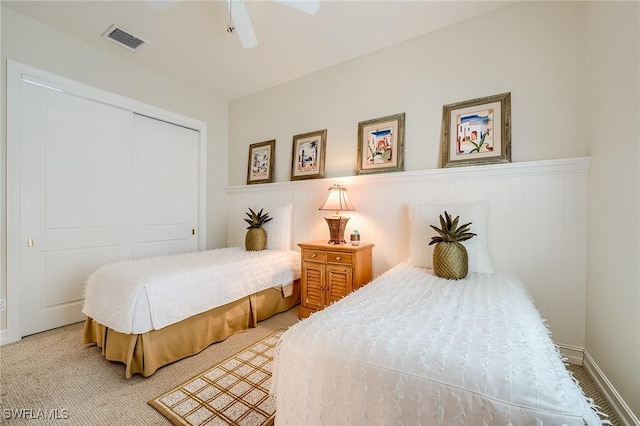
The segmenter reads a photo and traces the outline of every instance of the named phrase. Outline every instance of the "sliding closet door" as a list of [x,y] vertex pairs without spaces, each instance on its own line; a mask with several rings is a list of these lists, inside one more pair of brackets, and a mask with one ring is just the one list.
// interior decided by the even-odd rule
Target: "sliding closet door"
[[197,250],[198,188],[198,149],[199,135],[197,131],[139,115],[134,115],[134,213],[135,219],[134,236],[134,258],[190,252]]
[[[206,187],[204,123],[12,62],[7,60],[7,328],[9,341],[17,341],[23,336],[84,320],[82,312],[84,285],[90,274],[104,264],[147,256],[182,253],[205,248],[205,239],[197,227],[205,223],[204,207]],[[148,118],[157,115],[169,120],[174,119],[183,126]]]
[[10,281],[9,285],[20,285],[20,327],[22,336],[83,320],[82,308],[84,283],[89,274],[102,264],[132,257],[131,227],[132,217],[132,146],[131,137],[132,113],[87,100],[36,84],[21,82],[19,143],[15,144],[19,151],[19,208],[20,214],[19,283]]

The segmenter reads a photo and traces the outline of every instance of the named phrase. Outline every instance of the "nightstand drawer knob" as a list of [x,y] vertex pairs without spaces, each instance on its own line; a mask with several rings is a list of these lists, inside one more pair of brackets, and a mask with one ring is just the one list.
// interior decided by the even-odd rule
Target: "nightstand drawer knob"
[[339,261],[343,258],[340,256],[336,256],[336,260]]
[[313,258],[317,257],[317,254],[316,253],[312,253],[311,256]]

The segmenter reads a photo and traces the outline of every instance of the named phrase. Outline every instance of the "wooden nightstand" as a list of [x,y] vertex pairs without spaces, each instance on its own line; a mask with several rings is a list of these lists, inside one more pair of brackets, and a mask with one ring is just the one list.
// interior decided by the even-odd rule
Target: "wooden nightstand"
[[301,281],[301,305],[299,309],[299,318],[306,318],[312,313],[322,309],[371,281],[372,277],[372,249],[375,244],[367,243],[362,243],[358,246],[353,246],[349,244],[343,244],[339,245],[329,244],[324,240],[297,244],[301,249],[302,274]]

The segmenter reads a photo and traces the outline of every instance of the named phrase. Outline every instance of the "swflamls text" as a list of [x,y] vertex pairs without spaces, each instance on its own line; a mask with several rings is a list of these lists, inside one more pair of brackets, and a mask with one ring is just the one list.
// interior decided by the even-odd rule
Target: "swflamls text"
[[5,419],[15,419],[30,420],[34,419],[47,420],[60,420],[69,419],[69,409],[43,409],[21,408],[12,409],[6,408],[2,410],[2,417]]

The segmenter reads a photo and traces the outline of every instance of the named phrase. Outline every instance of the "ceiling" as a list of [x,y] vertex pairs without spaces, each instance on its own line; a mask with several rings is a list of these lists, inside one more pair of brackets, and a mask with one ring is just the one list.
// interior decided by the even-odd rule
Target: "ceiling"
[[[154,8],[146,1],[62,1],[2,0],[3,5],[110,52],[185,82],[229,101],[246,96],[354,58],[485,13],[510,3],[506,1],[354,1],[322,0],[317,14],[309,15],[271,0],[245,1],[258,41],[258,46],[252,49],[243,49],[237,37],[226,32],[229,12],[225,1],[180,1],[165,10]],[[102,38],[102,34],[114,23],[131,33],[150,42],[134,52]]]

